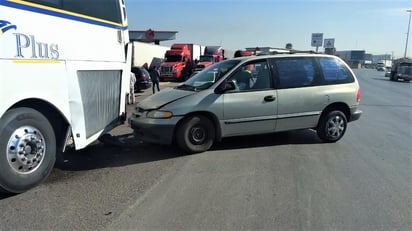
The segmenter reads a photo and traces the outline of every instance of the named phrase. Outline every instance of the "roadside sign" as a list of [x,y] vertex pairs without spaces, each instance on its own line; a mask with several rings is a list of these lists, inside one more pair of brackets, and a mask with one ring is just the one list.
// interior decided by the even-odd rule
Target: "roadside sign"
[[334,48],[334,43],[335,39],[333,38],[327,38],[329,39],[324,39],[324,48]]
[[312,47],[318,47],[322,46],[323,40],[323,33],[312,33],[312,37],[311,44]]

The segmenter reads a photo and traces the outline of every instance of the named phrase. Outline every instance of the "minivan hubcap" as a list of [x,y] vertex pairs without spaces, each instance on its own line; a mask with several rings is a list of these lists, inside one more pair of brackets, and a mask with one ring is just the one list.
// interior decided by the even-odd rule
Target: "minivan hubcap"
[[203,143],[206,137],[206,133],[204,129],[205,128],[197,127],[193,127],[190,132],[191,136],[192,143],[199,144]]
[[33,127],[29,126],[19,128],[13,132],[9,140],[7,147],[7,159],[9,164],[15,172],[22,174],[30,173],[34,171],[39,167],[43,160],[45,153],[46,149],[45,140],[43,136],[40,131]]
[[344,130],[344,120],[339,116],[334,116],[336,117],[332,117],[328,122],[327,127],[327,132],[330,137],[337,138],[341,136]]

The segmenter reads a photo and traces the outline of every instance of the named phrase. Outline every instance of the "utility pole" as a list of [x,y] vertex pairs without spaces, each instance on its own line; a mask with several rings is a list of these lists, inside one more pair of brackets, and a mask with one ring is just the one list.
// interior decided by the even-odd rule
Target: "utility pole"
[[405,47],[404,58],[406,58],[407,52],[408,42],[409,34],[410,26],[411,18],[412,10],[410,9],[406,11],[409,12],[409,18],[408,27],[406,41]]

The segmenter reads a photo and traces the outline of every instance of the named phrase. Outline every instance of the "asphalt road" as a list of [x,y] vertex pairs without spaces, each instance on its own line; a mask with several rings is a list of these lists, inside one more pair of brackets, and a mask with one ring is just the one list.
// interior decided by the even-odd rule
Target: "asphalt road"
[[[185,155],[173,147],[142,144],[126,145],[122,148],[97,143],[84,150],[65,154],[65,160],[56,167],[46,182],[32,190],[16,196],[0,198],[0,230],[166,230],[379,230],[412,230],[412,83],[388,81],[383,72],[364,69],[356,70],[362,91],[361,108],[364,113],[359,121],[349,124],[347,132],[340,142],[332,144],[322,143],[313,131],[306,130],[258,136],[240,137],[225,139],[207,152],[194,155]],[[125,142],[130,140],[130,130],[126,125],[113,130],[113,135],[121,136]],[[138,96],[138,100],[150,94],[148,90]]]

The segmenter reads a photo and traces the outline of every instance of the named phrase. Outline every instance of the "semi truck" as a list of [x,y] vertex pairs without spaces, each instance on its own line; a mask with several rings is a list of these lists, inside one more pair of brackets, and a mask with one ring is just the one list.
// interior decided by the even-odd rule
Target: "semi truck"
[[412,59],[410,58],[402,58],[394,60],[394,61],[392,65],[390,76],[390,80],[393,81],[398,81],[399,79],[403,79],[403,80],[408,82],[412,80]]
[[204,46],[193,44],[173,44],[169,50],[167,50],[164,56],[164,60],[160,66],[160,78],[162,81],[167,80],[180,81],[184,81],[191,76],[195,69],[195,60],[199,60],[200,56],[204,54]]
[[225,57],[225,50],[220,46],[206,46],[204,51],[204,55],[201,55],[199,61],[196,65],[196,70],[198,71],[203,69],[217,62],[223,61]]

